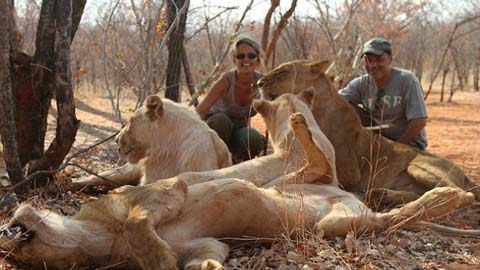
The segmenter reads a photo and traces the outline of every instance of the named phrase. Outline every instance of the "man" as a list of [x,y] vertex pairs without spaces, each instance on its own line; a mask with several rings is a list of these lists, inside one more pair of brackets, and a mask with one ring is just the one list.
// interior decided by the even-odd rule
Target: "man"
[[363,44],[362,53],[367,74],[353,80],[344,88],[338,92],[347,99],[359,113],[362,120],[362,125],[371,125],[374,123],[378,125],[388,125],[389,127],[380,130],[381,134],[389,139],[416,147],[423,150],[427,147],[427,141],[425,130],[427,114],[423,96],[423,89],[415,74],[408,70],[392,67],[393,60],[391,47],[391,43],[383,38],[374,38]]

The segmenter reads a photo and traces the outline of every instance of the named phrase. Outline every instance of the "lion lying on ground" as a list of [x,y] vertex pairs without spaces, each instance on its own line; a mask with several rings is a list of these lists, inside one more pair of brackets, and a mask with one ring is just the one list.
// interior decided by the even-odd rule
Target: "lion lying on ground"
[[129,160],[127,164],[113,170],[104,172],[99,175],[109,180],[96,176],[92,176],[77,180],[72,183],[72,189],[78,189],[88,186],[119,186],[127,184],[138,184],[139,180],[141,185],[150,183],[159,179],[166,179],[187,171],[205,171],[231,166],[232,162],[228,148],[215,131],[211,130],[196,114],[183,106],[166,99],[162,99],[157,96],[148,96],[145,105],[137,110],[117,137],[119,155]]
[[338,180],[345,189],[352,192],[367,192],[368,197],[375,198],[380,198],[385,202],[397,204],[414,200],[427,191],[439,186],[449,186],[458,187],[473,192],[477,200],[480,200],[480,188],[469,179],[459,167],[447,159],[400,143],[394,142],[362,127],[358,116],[349,103],[339,96],[330,81],[325,74],[328,62],[300,61],[293,61],[281,65],[259,80],[258,84],[262,89],[264,98],[273,99],[285,93],[294,93],[304,89],[314,89],[314,98],[311,108],[317,123],[333,145],[335,149]]
[[[10,258],[21,264],[35,267],[64,269],[74,267],[124,267],[140,266],[144,269],[158,269],[219,270],[228,253],[228,246],[214,238],[227,237],[256,237],[269,238],[283,235],[292,236],[305,230],[320,232],[327,236],[344,236],[350,231],[364,232],[385,230],[390,227],[410,224],[417,221],[442,215],[473,201],[473,195],[455,187],[441,187],[428,192],[417,200],[386,213],[374,213],[351,194],[333,185],[301,184],[284,184],[294,181],[295,175],[283,176],[276,188],[264,189],[242,180],[232,178],[215,180],[189,186],[183,181],[173,178],[143,186],[126,186],[109,195],[84,205],[77,215],[69,217],[46,211],[39,211],[26,204],[18,208],[10,222],[0,230],[0,246]],[[315,145],[305,120],[301,114],[294,114],[290,119],[290,124],[306,150]],[[316,153],[307,156],[307,163],[312,173],[323,171],[323,160],[316,155],[321,151],[316,147]]]
[[[190,185],[223,178],[239,178],[253,183],[257,186],[274,185],[273,180],[285,175],[301,169],[303,176],[302,181],[309,183],[316,182],[338,186],[337,174],[335,164],[335,155],[333,147],[316,123],[310,110],[307,105],[312,101],[313,95],[311,91],[303,91],[297,95],[287,94],[272,102],[264,100],[255,100],[253,104],[254,108],[263,118],[270,136],[270,142],[273,148],[273,154],[256,158],[225,168],[211,171],[183,173],[177,177]],[[301,113],[305,118],[308,125],[308,132],[313,144],[304,140],[303,145],[299,143],[299,137],[295,138],[293,132],[288,125],[288,117],[295,113]],[[305,162],[305,149],[306,154],[315,157],[317,166],[315,167],[316,173],[310,174],[311,169]]]

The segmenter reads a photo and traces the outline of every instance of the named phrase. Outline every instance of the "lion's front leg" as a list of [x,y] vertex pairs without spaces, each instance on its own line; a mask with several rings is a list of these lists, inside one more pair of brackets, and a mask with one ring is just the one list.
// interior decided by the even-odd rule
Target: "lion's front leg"
[[154,228],[153,220],[149,211],[138,205],[131,208],[127,219],[125,223],[125,234],[132,253],[144,270],[173,270],[177,269],[177,263],[176,256],[169,244],[160,238],[157,234]]
[[132,185],[137,185],[142,177],[141,167],[137,164],[132,164],[128,163],[123,166],[99,173],[99,176],[93,175],[75,180],[71,182],[70,189],[73,190],[78,190],[89,187],[98,186],[102,186],[111,188],[115,188],[121,186],[129,184]]
[[202,238],[173,246],[178,255],[179,262],[179,266],[187,270],[217,270],[224,269],[222,265],[229,252],[229,246],[213,238]]

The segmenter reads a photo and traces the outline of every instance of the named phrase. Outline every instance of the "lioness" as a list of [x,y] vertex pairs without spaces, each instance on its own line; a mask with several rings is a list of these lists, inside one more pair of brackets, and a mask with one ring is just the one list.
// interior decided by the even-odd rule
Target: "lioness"
[[[120,267],[140,266],[144,269],[186,269],[215,270],[222,269],[222,264],[228,253],[228,246],[212,237],[274,237],[282,235],[292,236],[304,230],[315,230],[329,236],[340,236],[352,231],[367,231],[384,230],[390,226],[407,224],[447,213],[474,200],[472,194],[453,187],[441,187],[428,192],[417,200],[387,213],[374,213],[351,194],[331,185],[303,184],[281,184],[278,188],[264,189],[242,180],[234,179],[221,179],[189,186],[181,180],[173,178],[143,186],[121,188],[116,192],[84,205],[77,215],[69,217],[46,211],[39,211],[25,204],[18,208],[10,222],[0,230],[0,246],[14,261],[34,267],[55,268],[116,266]],[[306,139],[305,149],[316,144],[311,140],[306,122],[299,114],[294,114],[290,121],[295,134]],[[312,172],[316,172],[316,162],[320,160],[320,168],[324,167],[323,161],[314,154],[306,157]]]
[[118,149],[120,156],[125,157],[128,161],[127,165],[99,174],[103,177],[109,179],[109,182],[98,176],[91,176],[72,182],[72,188],[77,189],[87,186],[95,185],[99,186],[103,185],[108,186],[113,183],[118,186],[126,184],[138,184],[139,179],[141,185],[160,179],[166,179],[187,171],[204,171],[227,167],[232,165],[230,153],[226,145],[215,132],[211,129],[193,112],[183,106],[166,99],[162,99],[157,96],[149,96],[143,107],[139,108],[129,120],[117,137]]
[[[272,154],[243,162],[229,167],[211,171],[183,173],[177,177],[189,184],[193,184],[223,178],[239,178],[253,183],[257,186],[273,185],[277,183],[271,181],[283,175],[294,172],[303,167],[303,176],[302,181],[310,183],[315,182],[327,184],[338,185],[334,148],[323,133],[318,127],[307,104],[312,101],[313,95],[311,91],[303,91],[297,95],[286,94],[274,101],[260,100],[254,100],[253,105],[256,110],[263,118],[270,135],[270,142],[273,148]],[[309,144],[305,139],[303,143],[307,155],[315,156],[317,165],[315,170],[321,170],[321,173],[308,174],[312,169],[305,162],[305,155],[301,144],[295,138],[293,132],[288,125],[288,117],[295,113],[302,113],[308,126],[308,133],[313,144]]]
[[396,204],[414,200],[427,191],[438,186],[455,186],[473,192],[477,200],[480,200],[480,188],[470,180],[459,167],[447,159],[403,144],[391,141],[362,127],[358,116],[352,107],[342,97],[338,95],[332,84],[324,73],[328,65],[327,61],[300,61],[284,63],[259,80],[258,84],[262,90],[264,98],[273,99],[285,93],[295,93],[305,89],[314,89],[314,97],[311,109],[318,125],[334,146],[336,154],[337,175],[340,183],[346,190],[354,192],[363,192],[370,191],[369,195],[376,195],[385,201]]

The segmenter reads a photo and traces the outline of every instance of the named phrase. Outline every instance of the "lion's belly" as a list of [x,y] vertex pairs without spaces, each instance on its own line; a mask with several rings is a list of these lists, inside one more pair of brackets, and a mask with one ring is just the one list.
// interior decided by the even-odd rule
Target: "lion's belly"
[[[231,179],[222,179],[199,185],[195,185],[191,187],[185,209],[181,216],[169,223],[159,226],[157,231],[161,238],[167,241],[179,241],[193,239],[201,237],[242,237],[246,236],[263,237],[270,237],[277,236],[281,233],[287,233],[295,227],[302,226],[312,227],[315,220],[317,209],[313,208],[310,204],[304,205],[289,198],[284,199],[278,191],[259,189],[252,184],[241,180]],[[299,218],[298,214],[302,212],[306,213],[306,218]]]
[[326,185],[304,185],[301,190],[293,185],[287,186],[285,192],[280,192],[274,189],[262,189],[244,181],[235,179],[222,179],[203,184],[191,186],[187,201],[186,206],[181,216],[171,222],[162,225],[156,230],[161,238],[169,242],[181,241],[203,237],[275,237],[281,234],[288,235],[299,228],[312,229],[315,223],[332,212],[332,205],[340,206],[347,211],[359,212],[363,205],[354,197],[348,193],[335,187]]

